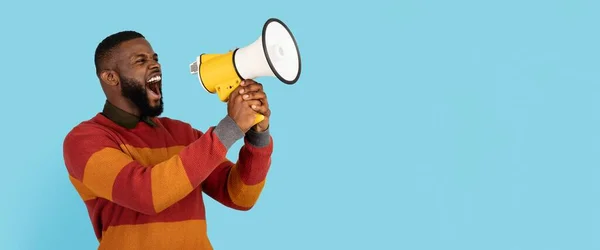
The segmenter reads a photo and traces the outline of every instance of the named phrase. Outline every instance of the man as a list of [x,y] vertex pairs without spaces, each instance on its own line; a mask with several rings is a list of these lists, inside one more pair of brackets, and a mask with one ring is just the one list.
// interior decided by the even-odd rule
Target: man
[[[109,36],[98,45],[95,56],[96,71],[107,99],[102,112],[74,127],[66,136],[64,143],[64,158],[70,180],[86,206],[99,243],[99,249],[213,249],[208,238],[202,192],[229,208],[247,210],[252,208],[261,193],[270,164],[273,144],[269,131],[270,110],[262,85],[251,80],[244,81],[231,95],[227,105],[227,115],[214,126],[202,132],[181,121],[159,116],[163,112],[161,66],[158,62],[158,57],[144,36],[134,31],[122,31]],[[227,151],[236,141],[243,138],[245,142],[239,153],[239,158],[235,164],[226,158]],[[253,125],[256,112],[266,117],[262,122]]]

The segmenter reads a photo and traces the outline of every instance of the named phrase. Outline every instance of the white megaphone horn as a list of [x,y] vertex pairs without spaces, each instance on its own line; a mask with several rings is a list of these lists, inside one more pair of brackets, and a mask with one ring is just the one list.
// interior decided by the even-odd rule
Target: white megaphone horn
[[[191,74],[197,74],[200,82],[208,93],[216,93],[221,101],[227,102],[232,91],[238,87],[242,80],[268,76],[275,77],[285,84],[291,85],[296,83],[299,78],[301,71],[301,60],[299,50],[295,38],[287,26],[280,20],[276,18],[270,18],[265,23],[263,27],[261,36],[251,44],[243,48],[238,48],[223,54],[201,54],[190,66]],[[257,114],[255,124],[263,120],[263,115]]]

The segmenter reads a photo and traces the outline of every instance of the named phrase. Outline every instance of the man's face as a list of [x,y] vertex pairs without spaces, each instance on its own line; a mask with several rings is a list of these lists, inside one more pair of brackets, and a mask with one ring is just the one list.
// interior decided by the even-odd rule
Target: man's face
[[117,67],[119,70],[119,74],[121,85],[121,94],[126,98],[132,101],[138,108],[141,116],[148,116],[152,117],[160,115],[163,111],[162,88],[162,77],[160,64],[158,62],[158,57],[148,42],[142,38],[138,38],[121,44],[117,61]]

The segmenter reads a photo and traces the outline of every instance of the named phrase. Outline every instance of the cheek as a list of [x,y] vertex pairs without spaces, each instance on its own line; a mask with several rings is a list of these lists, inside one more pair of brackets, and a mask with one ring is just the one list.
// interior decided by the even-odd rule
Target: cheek
[[136,76],[136,80],[138,81],[140,85],[145,86],[146,84],[146,75],[145,73],[141,73]]
[[142,87],[146,85],[145,80],[146,82],[145,75],[146,74],[139,72],[133,72],[135,73],[126,75],[130,82],[134,83],[139,86],[143,86]]

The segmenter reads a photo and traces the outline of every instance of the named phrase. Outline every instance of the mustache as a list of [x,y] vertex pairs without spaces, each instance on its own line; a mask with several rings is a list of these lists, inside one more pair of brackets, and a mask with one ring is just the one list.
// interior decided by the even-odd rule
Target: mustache
[[163,75],[162,74],[162,73],[160,69],[158,69],[150,71],[148,75],[159,74]]

